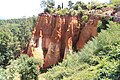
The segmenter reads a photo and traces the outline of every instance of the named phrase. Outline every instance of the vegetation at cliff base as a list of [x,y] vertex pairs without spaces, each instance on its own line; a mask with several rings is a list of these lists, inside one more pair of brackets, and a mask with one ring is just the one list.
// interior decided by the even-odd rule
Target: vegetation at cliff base
[[120,44],[120,24],[115,23],[111,22],[110,23],[108,26],[109,28],[106,30],[102,30],[101,33],[98,34],[98,37],[95,38],[88,42],[85,46],[81,51],[82,52],[74,53],[73,54],[68,56],[64,61],[57,66],[55,66],[51,69],[49,69],[47,73],[43,76],[48,80],[119,80],[120,78]]
[[85,44],[84,48],[80,50],[82,51],[73,52],[73,54],[69,54],[66,59],[56,65],[51,67],[52,68],[48,68],[46,72],[45,72],[40,69],[43,65],[44,64],[41,59],[35,59],[34,57],[30,57],[23,52],[27,50],[27,49],[36,20],[37,22],[37,17],[35,16],[27,18],[13,19],[4,20],[0,20],[0,80],[19,80],[17,79],[24,80],[40,80],[38,76],[42,74],[42,76],[39,76],[45,78],[45,80],[120,80],[120,23],[113,22],[114,16],[114,15],[109,17],[109,19],[108,20],[106,16],[103,16],[102,11],[103,13],[105,8],[109,9],[109,8],[114,10],[113,13],[117,13],[117,11],[120,11],[119,9],[120,1],[118,0],[110,0],[110,3],[100,3],[96,1],[92,0],[90,3],[86,4],[84,2],[78,1],[75,3],[71,2],[73,1],[68,1],[68,7],[64,7],[64,3],[55,7],[55,1],[53,0],[42,0],[41,3],[41,7],[43,7],[45,13],[62,15],[63,16],[67,14],[71,15],[72,16],[81,15],[81,21],[80,25],[85,25],[88,19],[89,19],[90,13],[92,14],[92,10],[95,11],[95,10],[102,14],[102,15],[99,16],[100,18],[98,25],[98,36],[93,38]]

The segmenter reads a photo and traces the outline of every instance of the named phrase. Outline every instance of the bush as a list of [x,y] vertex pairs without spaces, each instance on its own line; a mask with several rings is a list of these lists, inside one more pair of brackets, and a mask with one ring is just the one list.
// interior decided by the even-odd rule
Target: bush
[[14,50],[13,52],[14,47],[16,47],[16,43],[17,45],[16,41],[13,41],[18,39],[12,36],[14,35],[10,32],[10,30],[9,29],[4,29],[6,30],[0,30],[0,66],[3,67],[4,67],[10,63],[8,63],[9,61],[10,60],[14,58],[14,52],[13,54]]
[[102,80],[119,80],[120,78],[119,73],[120,75],[120,69],[119,65],[120,65],[120,32],[120,24],[115,24],[117,23],[110,22],[108,26],[109,28],[106,30],[102,30],[101,33],[99,33],[98,37],[95,38],[88,42],[85,46],[81,51],[82,52],[75,53],[71,55],[68,56],[66,60],[65,60],[57,66],[53,67],[53,68],[48,70],[48,72],[43,76],[48,80]]
[[16,58],[16,54],[18,56],[21,51],[26,47],[27,47],[27,44],[30,38],[32,30],[33,30],[33,26],[36,19],[34,18],[36,17],[31,17],[33,18],[28,18],[14,19],[4,20],[0,20],[0,25],[1,23],[0,28],[0,66],[4,68],[11,63],[8,62],[13,59],[14,59],[15,56]]
[[85,24],[88,20],[88,16],[87,15],[83,15],[85,16],[82,16],[82,21],[83,27]]
[[82,16],[83,23],[84,21],[85,23],[88,19],[88,16],[86,15]]
[[5,70],[6,69],[0,68],[0,80],[9,80],[7,78],[7,74]]
[[38,66],[41,67],[43,63],[42,64],[42,60],[39,60],[32,57],[28,57],[27,55],[21,55],[18,59],[11,61],[11,64],[5,68],[8,68],[6,69],[0,69],[1,73],[0,72],[0,76],[3,76],[1,77],[0,78],[5,78],[0,80],[13,80],[16,76],[16,78],[20,78],[22,80],[34,80],[32,79],[37,80],[38,80],[38,74],[40,73],[39,70]]
[[22,55],[18,60],[19,70],[20,75],[21,73],[21,79],[24,80],[32,80],[33,79],[38,80],[39,68],[37,68],[42,66],[42,60],[35,59],[32,57],[30,58],[26,55]]

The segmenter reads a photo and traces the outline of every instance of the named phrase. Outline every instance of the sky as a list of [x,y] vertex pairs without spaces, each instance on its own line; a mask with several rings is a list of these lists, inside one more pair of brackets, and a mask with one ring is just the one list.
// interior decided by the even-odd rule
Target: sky
[[[32,15],[36,15],[36,17],[39,13],[43,12],[43,10],[40,6],[41,0],[0,0],[0,19],[5,19],[16,18],[20,18],[24,16],[29,17],[34,16]],[[64,5],[64,8],[66,4],[66,7],[69,0],[54,0],[56,5],[61,5],[62,1]],[[92,0],[70,0],[75,3],[75,2],[80,1],[87,3],[91,1]],[[109,0],[96,0],[99,2],[109,2]]]

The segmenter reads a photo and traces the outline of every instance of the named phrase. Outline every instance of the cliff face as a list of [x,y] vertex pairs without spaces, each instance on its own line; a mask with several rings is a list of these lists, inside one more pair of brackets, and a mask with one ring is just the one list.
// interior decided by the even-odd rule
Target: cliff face
[[46,55],[45,58],[44,66],[45,68],[51,66],[53,64],[55,64],[60,61],[60,53],[61,43],[61,39],[62,33],[61,35],[62,31],[62,24],[64,20],[63,21],[61,17],[57,15],[56,18],[56,24],[54,29],[53,30],[53,34],[52,32],[50,44]]
[[82,30],[79,36],[79,39],[77,43],[77,48],[78,50],[83,48],[86,42],[88,41],[93,37],[97,36],[97,31],[98,19],[95,17],[91,16],[88,21],[85,25],[85,26]]
[[77,17],[75,16],[69,16],[68,25],[67,26],[67,30],[65,34],[65,49],[64,58],[66,58],[67,54],[72,52],[72,51],[76,46],[76,44],[78,40],[80,29],[80,25],[78,24],[80,24]]
[[88,21],[85,25],[84,27],[82,26],[81,26],[81,16],[75,16],[67,15],[63,16],[57,15],[52,15],[43,13],[38,15],[38,19],[35,25],[34,30],[32,33],[32,37],[29,44],[28,48],[27,53],[29,56],[32,56],[36,58],[41,58],[44,62],[44,63],[43,67],[46,68],[58,63],[58,62],[63,60],[63,58],[66,58],[67,54],[71,53],[74,50],[81,50],[79,49],[83,48],[84,44],[93,37],[97,36],[97,29],[98,19],[97,19],[94,17],[93,16],[89,17]]

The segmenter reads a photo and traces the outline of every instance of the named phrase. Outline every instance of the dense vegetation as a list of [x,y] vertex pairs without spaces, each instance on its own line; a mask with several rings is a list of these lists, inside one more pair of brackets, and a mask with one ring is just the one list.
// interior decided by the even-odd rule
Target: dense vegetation
[[9,60],[16,58],[14,57],[20,54],[21,50],[23,50],[26,46],[27,48],[27,45],[31,36],[31,33],[33,29],[34,24],[36,20],[36,17],[32,16],[34,17],[29,18],[25,19],[27,18],[18,19],[2,20],[0,20],[0,57],[1,55],[0,60],[0,66],[3,67],[4,67],[9,64],[9,62],[8,64]]
[[62,4],[57,6],[56,8],[55,5],[55,1],[53,0],[42,0],[40,5],[41,5],[42,8],[44,8],[44,12],[47,12],[51,14],[56,13],[57,14],[64,15],[68,13],[70,13],[72,15],[76,15],[81,13],[85,14],[89,14],[86,12],[89,10],[93,10],[91,9],[97,10],[98,9],[99,10],[103,8],[107,7],[111,8],[109,7],[114,8],[115,8],[120,5],[120,1],[118,0],[110,0],[110,2],[108,3],[100,3],[95,0],[90,0],[92,1],[87,4],[83,3],[85,2],[78,1],[75,3],[74,4],[71,0],[69,1],[68,2],[68,7],[64,7],[64,3],[62,3]]
[[40,67],[43,63],[42,64],[41,60],[37,60],[33,58],[30,58],[26,55],[22,55],[18,58],[16,59],[17,55],[18,57],[19,55],[27,46],[31,36],[31,32],[33,31],[34,24],[36,21],[36,17],[35,16],[28,18],[14,19],[4,20],[0,20],[0,80],[13,80],[15,76],[19,77],[23,80],[37,79],[37,75],[39,74],[39,65]]
[[84,49],[81,50],[81,52],[76,53],[72,53],[74,54],[68,56],[66,60],[65,60],[57,66],[53,67],[54,68],[47,70],[49,71],[45,74],[45,78],[48,80],[119,80],[120,78],[120,44],[120,24],[115,24],[117,23],[109,22],[111,23],[107,26],[110,27],[106,30],[102,30],[101,33],[99,33],[98,37],[95,38],[90,41],[85,45]]
[[[59,63],[59,65],[52,67],[54,68],[48,69],[48,72],[44,74],[44,77],[48,80],[99,80],[119,80],[120,78],[120,24],[112,22],[106,22],[106,21],[103,16],[103,18],[102,22],[99,22],[98,28],[98,32],[100,32],[98,36],[87,43],[83,49],[79,52],[73,52],[73,54],[69,55],[68,55],[67,59],[63,60],[63,62]],[[35,16],[28,18],[14,19],[4,20],[0,20],[0,80],[14,80],[15,78],[19,78],[22,80],[34,80],[32,79],[38,80],[38,75],[40,74],[39,67],[43,64],[41,60],[37,60],[32,57],[30,58],[26,55],[18,55],[23,51],[21,50],[25,50],[27,46],[31,36],[31,33],[33,30],[34,23],[36,22],[36,17]],[[62,15],[66,15],[64,14],[69,13],[72,15],[76,15],[80,13],[86,14],[87,9],[88,10],[95,9],[100,9],[103,7],[111,7],[116,9],[117,6],[120,5],[120,1],[118,0],[111,0],[109,4],[104,4],[93,1],[90,3],[86,4],[80,1],[79,0],[76,4],[71,1],[68,2],[68,7],[63,9],[64,5],[63,2],[61,7],[59,4],[57,8],[53,7],[55,6],[55,2],[53,0],[49,0],[45,1],[43,0],[41,4],[43,4],[40,6],[44,7],[44,12],[47,12],[51,14],[56,13]],[[82,18],[84,24],[85,24],[89,16],[85,15]],[[19,58],[15,57],[19,56]]]
[[[26,55],[21,55],[20,57],[15,60],[11,60],[10,62],[11,64],[10,65],[5,68],[7,69],[1,68],[0,69],[0,80],[19,80],[17,79],[26,80],[32,80],[33,79],[37,80],[38,79],[39,71],[39,67],[40,66],[44,63],[41,62],[41,60],[35,59],[32,57],[31,58]],[[38,67],[38,63],[39,65]]]

